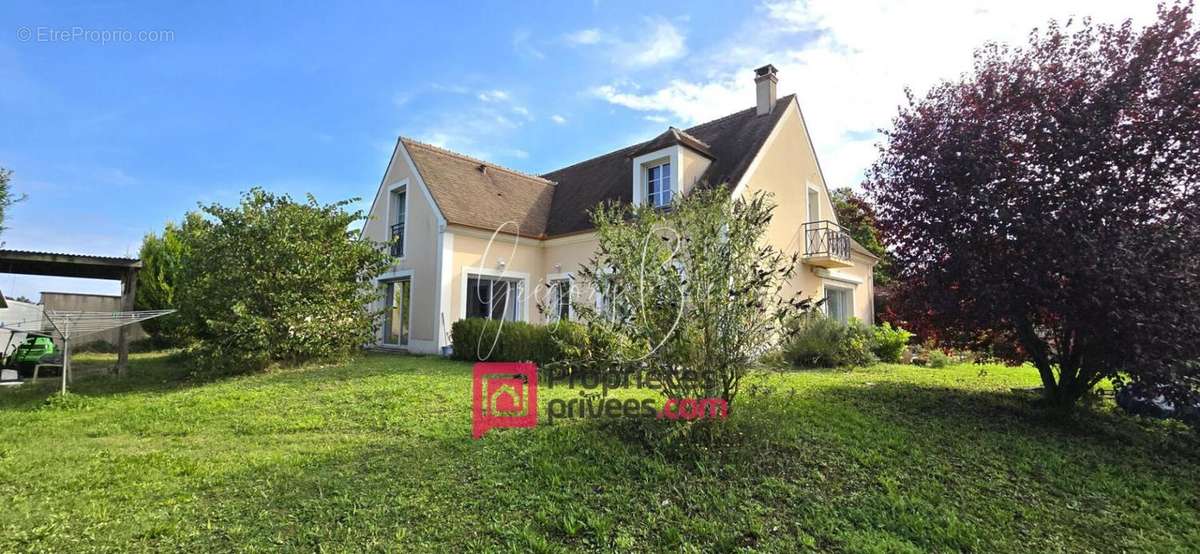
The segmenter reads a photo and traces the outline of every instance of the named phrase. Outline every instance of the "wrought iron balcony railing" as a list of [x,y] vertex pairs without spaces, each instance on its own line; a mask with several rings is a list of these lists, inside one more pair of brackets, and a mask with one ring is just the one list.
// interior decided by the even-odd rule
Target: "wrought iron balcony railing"
[[391,226],[391,242],[392,240],[390,251],[393,257],[404,257],[404,239],[405,223],[398,223]]
[[851,240],[849,234],[842,227],[831,221],[824,220],[803,223],[804,243],[804,255],[806,259],[826,267],[849,265],[851,249]]

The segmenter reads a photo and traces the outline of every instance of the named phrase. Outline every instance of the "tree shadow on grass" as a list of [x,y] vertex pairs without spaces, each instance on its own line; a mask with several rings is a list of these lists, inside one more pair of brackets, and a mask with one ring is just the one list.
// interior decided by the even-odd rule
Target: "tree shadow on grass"
[[1071,441],[1097,448],[1111,448],[1115,446],[1138,449],[1161,449],[1174,452],[1183,450],[1180,445],[1197,446],[1197,437],[1181,424],[1126,415],[1101,399],[1082,403],[1068,415],[1045,405],[1035,393],[1020,391],[981,391],[906,383],[886,382],[882,383],[833,387],[814,391],[811,398],[818,403],[844,405],[897,425],[922,430],[940,429],[954,435],[967,436],[977,433],[1016,434],[1048,440]]
[[1178,423],[1130,416],[1102,403],[1083,405],[1068,417],[1043,406],[1037,397],[1021,392],[968,390],[957,388],[886,382],[875,384],[849,385],[807,389],[796,394],[751,395],[744,393],[736,400],[731,416],[725,421],[678,422],[645,418],[621,418],[596,421],[590,428],[596,433],[608,435],[645,452],[686,464],[705,459],[716,459],[726,463],[750,463],[766,469],[787,467],[780,460],[797,457],[817,462],[822,449],[858,448],[865,458],[890,455],[916,445],[943,452],[978,452],[1004,458],[1005,452],[1035,456],[1047,450],[1073,455],[1079,453],[1106,452],[1119,463],[1146,463],[1165,468],[1177,463],[1189,468],[1200,464],[1200,436]]

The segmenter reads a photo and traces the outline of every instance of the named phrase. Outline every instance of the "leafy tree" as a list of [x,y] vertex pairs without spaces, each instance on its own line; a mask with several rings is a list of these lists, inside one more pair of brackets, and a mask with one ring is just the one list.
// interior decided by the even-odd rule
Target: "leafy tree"
[[[143,266],[139,273],[138,286],[135,299],[136,310],[178,309],[175,296],[182,273],[186,242],[184,236],[185,229],[194,228],[202,223],[202,215],[189,212],[185,225],[181,227],[172,222],[167,223],[161,235],[150,233],[144,236],[139,256]],[[175,346],[186,342],[181,318],[176,314],[144,321],[141,327],[161,346]]]
[[989,44],[977,52],[973,74],[939,85],[901,109],[878,160],[868,172],[867,189],[896,261],[905,314],[935,323],[945,340],[971,346],[994,346],[1013,360],[1030,359],[1040,372],[1047,400],[1067,408],[1107,376],[1172,387],[1169,395],[1180,401],[1195,391],[1200,350],[1200,255],[1200,101],[1200,41],[1189,4],[1159,7],[1158,22],[1138,31],[1132,25],[1050,24],[1045,31],[1034,31],[1023,48]]
[[226,372],[260,369],[273,362],[293,363],[312,359],[336,357],[357,349],[372,339],[374,321],[368,306],[376,297],[372,279],[386,268],[391,258],[380,247],[360,238],[350,225],[365,218],[361,211],[349,212],[345,209],[354,199],[321,206],[310,194],[305,202],[295,202],[289,195],[278,196],[256,188],[243,195],[240,207],[227,207],[215,204],[201,208],[208,217],[190,219],[185,226],[181,280],[174,293],[190,335],[198,341],[194,349],[201,370]]
[[772,216],[773,206],[764,194],[745,200],[731,201],[727,190],[697,190],[663,210],[647,206],[633,207],[604,206],[593,214],[599,243],[597,253],[576,275],[583,289],[601,292],[603,300],[598,307],[587,293],[573,303],[577,317],[588,326],[590,352],[565,344],[564,349],[573,368],[604,373],[638,373],[662,385],[661,392],[668,398],[721,398],[731,403],[739,390],[740,381],[759,356],[776,345],[788,318],[809,308],[810,302],[785,295],[787,283],[798,262],[761,241]]
[[844,227],[853,239],[880,259],[874,270],[874,281],[877,286],[884,287],[891,283],[891,262],[882,241],[874,209],[866,199],[848,187],[842,187],[831,191],[831,199],[839,224]]

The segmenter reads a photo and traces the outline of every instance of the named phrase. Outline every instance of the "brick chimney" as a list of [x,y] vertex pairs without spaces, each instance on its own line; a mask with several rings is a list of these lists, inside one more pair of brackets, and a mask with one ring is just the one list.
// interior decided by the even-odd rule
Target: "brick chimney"
[[776,68],[772,64],[768,64],[755,70],[755,76],[757,104],[757,115],[763,115],[770,114],[775,106],[777,97],[776,86],[778,80],[776,76],[777,72]]

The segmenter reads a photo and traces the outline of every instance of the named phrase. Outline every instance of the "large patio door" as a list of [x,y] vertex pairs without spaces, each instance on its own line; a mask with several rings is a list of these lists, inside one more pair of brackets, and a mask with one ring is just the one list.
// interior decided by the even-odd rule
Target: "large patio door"
[[407,346],[409,342],[410,324],[411,279],[406,279],[386,282],[384,287],[385,301],[384,334],[383,339],[384,345]]

